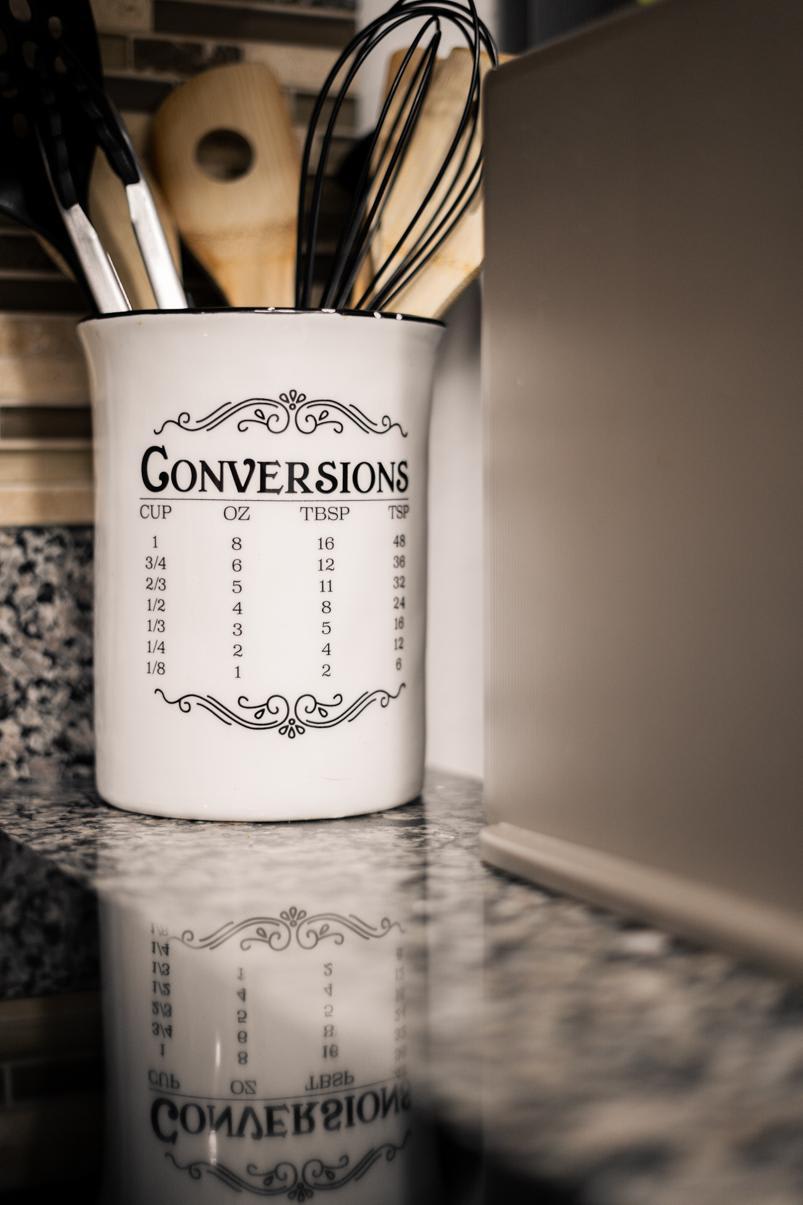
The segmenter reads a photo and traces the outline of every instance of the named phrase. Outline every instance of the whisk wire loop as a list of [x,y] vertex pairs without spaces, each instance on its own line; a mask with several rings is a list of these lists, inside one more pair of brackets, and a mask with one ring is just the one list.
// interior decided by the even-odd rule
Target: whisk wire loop
[[[405,290],[448,238],[476,200],[482,185],[482,150],[480,132],[480,101],[483,53],[494,67],[499,58],[493,36],[479,17],[474,0],[400,0],[363,28],[342,52],[328,74],[314,106],[303,151],[299,193],[296,274],[296,305],[310,307],[319,251],[321,207],[336,125],[348,94],[365,63],[388,36],[413,21],[418,27],[390,82],[367,148],[353,197],[339,229],[333,262],[321,294],[321,306],[340,309],[348,305],[354,286],[388,222],[390,200],[395,208],[389,226],[391,245],[372,266],[369,280],[360,282],[360,296],[351,304],[357,308],[382,309]],[[402,176],[409,182],[410,155],[435,76],[438,49],[446,27],[452,28],[468,49],[466,91],[457,113],[454,131],[427,169],[418,200],[411,202],[412,213],[404,214],[397,187]]]
[[[296,303],[299,308],[309,308],[315,265],[315,252],[318,239],[323,191],[336,123],[354,79],[368,57],[382,41],[410,19],[406,14],[390,21],[394,8],[373,20],[355,36],[332,66],[316,99],[307,130],[301,164],[297,228],[298,232],[296,268]],[[309,172],[320,119],[328,102],[329,114],[325,130],[321,136],[310,204],[307,210],[307,193]],[[341,73],[353,57],[338,91],[333,100],[330,94]]]
[[[324,290],[322,306],[334,305],[336,297],[350,294],[355,279],[368,252],[376,224],[375,219],[386,193],[392,186],[409,150],[409,133],[428,94],[441,37],[440,27],[436,26],[435,35],[423,51],[384,142],[380,144],[380,134],[400,88],[406,68],[412,60],[426,31],[424,25],[406,53],[401,66],[388,91],[376,126],[368,146],[352,210],[355,220],[344,225],[330,278]],[[383,169],[384,173],[369,204],[371,186]],[[396,132],[403,118],[405,123],[397,139]],[[373,162],[378,147],[380,152]]]
[[[426,224],[416,233],[413,250],[409,252],[380,290],[378,284],[426,214],[431,202],[443,184],[444,199],[449,196],[464,172],[478,131],[479,97],[479,77],[474,98],[470,89],[465,109],[452,142],[445,153],[433,180],[413,216],[380,267],[376,271],[373,283],[375,291],[370,300],[366,300],[367,308],[381,308],[388,300],[388,292],[396,293],[405,287],[407,276],[411,276],[428,261],[452,230],[470,204],[480,185],[481,160],[479,154],[464,184],[448,210],[443,215],[441,205],[434,207]],[[462,139],[465,144],[460,159],[453,164],[452,159]],[[466,195],[475,179],[477,184],[466,201]],[[470,125],[465,125],[466,112],[471,109]],[[451,179],[446,178],[451,168]]]

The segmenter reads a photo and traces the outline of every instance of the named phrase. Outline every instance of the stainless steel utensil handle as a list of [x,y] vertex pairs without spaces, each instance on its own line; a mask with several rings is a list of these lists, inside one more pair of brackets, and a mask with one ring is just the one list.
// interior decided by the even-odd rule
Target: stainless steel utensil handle
[[76,204],[69,208],[61,210],[64,223],[100,313],[112,313],[130,310],[131,306],[120,282],[115,269],[94,228],[80,205]]
[[43,164],[55,203],[60,213],[69,238],[73,246],[98,310],[102,313],[113,313],[129,311],[131,306],[112,263],[87,215],[78,203],[65,208],[55,186],[49,160],[42,141],[41,136],[37,136]]
[[126,197],[135,235],[157,305],[161,309],[187,309],[187,301],[181,281],[172,258],[164,231],[150,190],[144,177],[141,173],[138,183],[126,185]]

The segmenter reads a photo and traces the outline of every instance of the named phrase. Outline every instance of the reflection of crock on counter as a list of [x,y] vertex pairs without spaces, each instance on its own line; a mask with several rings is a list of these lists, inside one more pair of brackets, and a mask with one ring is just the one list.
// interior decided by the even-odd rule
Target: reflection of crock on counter
[[81,324],[90,373],[95,421],[97,492],[95,707],[98,787],[106,800],[131,810],[214,819],[285,819],[350,814],[404,803],[419,794],[423,775],[427,448],[433,368],[443,326],[432,321],[322,311],[225,311],[114,315]]
[[[282,842],[256,846],[248,829],[227,830],[224,852],[214,829],[169,835],[155,828],[140,834],[138,861],[148,863],[147,879],[124,890],[110,882],[100,898],[108,1105],[104,1201],[120,1205],[155,1201],[219,1203],[222,1190],[304,1201],[327,1189],[348,1205],[409,1201],[410,1162],[415,1149],[406,1026],[406,938],[412,901],[392,869],[392,857],[405,857],[406,829],[392,824],[362,851],[363,876],[333,856],[328,827],[314,827],[292,858]],[[175,874],[184,846],[193,853],[191,871]]]

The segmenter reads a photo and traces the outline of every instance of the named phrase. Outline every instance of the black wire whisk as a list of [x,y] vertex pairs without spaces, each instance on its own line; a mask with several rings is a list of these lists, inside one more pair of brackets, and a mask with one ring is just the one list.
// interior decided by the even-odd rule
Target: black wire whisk
[[[362,67],[387,37],[406,24],[414,23],[411,39],[388,88],[375,127],[368,137],[364,163],[349,207],[339,228],[333,259],[319,298],[319,308],[385,310],[432,258],[476,200],[482,183],[482,148],[480,124],[481,57],[484,52],[494,67],[499,58],[492,34],[478,16],[474,0],[398,0],[387,12],[364,27],[344,49],[322,85],[310,120],[303,153],[299,197],[296,266],[296,307],[312,308],[313,287],[322,256],[320,245],[321,211],[337,119]],[[445,26],[457,30],[468,51],[470,67],[463,105],[452,135],[430,178],[421,180],[420,193],[390,250],[376,263],[371,263],[371,250],[411,144],[432,83],[437,56]]]

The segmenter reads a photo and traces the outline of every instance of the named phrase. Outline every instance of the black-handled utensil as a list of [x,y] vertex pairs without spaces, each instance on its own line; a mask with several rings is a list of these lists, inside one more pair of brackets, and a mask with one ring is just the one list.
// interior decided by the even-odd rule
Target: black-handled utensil
[[88,0],[39,0],[30,6],[25,0],[9,0],[0,9],[0,30],[4,34],[10,81],[19,95],[21,111],[36,134],[55,195],[55,202],[97,303],[102,310],[129,308],[123,291],[88,217],[89,183],[96,150],[101,149],[125,189],[132,224],[158,305],[165,308],[184,308],[186,301],[153,200],[119,115],[103,89],[98,41]]
[[38,141],[32,113],[35,102],[36,88],[32,86],[25,58],[25,38],[19,36],[20,19],[14,16],[7,2],[0,9],[0,210],[15,221],[38,234],[51,246],[75,278],[89,302],[94,302],[81,264],[63,221],[59,206],[52,191]]
[[151,192],[121,117],[103,88],[102,84],[84,64],[80,49],[66,42],[60,56],[64,65],[66,85],[71,88],[89,127],[93,141],[106,157],[110,167],[123,185],[134,232],[158,307],[166,309],[186,308],[187,302]]
[[[16,0],[0,1],[0,70],[3,74],[6,148],[11,153],[3,168],[5,210],[48,240],[76,274],[101,312],[129,308],[113,269],[87,217],[87,198],[95,146],[83,134],[86,122],[72,90],[64,86],[65,67],[59,53],[68,34],[78,41],[94,30],[90,12],[74,0],[50,0],[46,4]],[[101,70],[95,40],[93,68]]]

